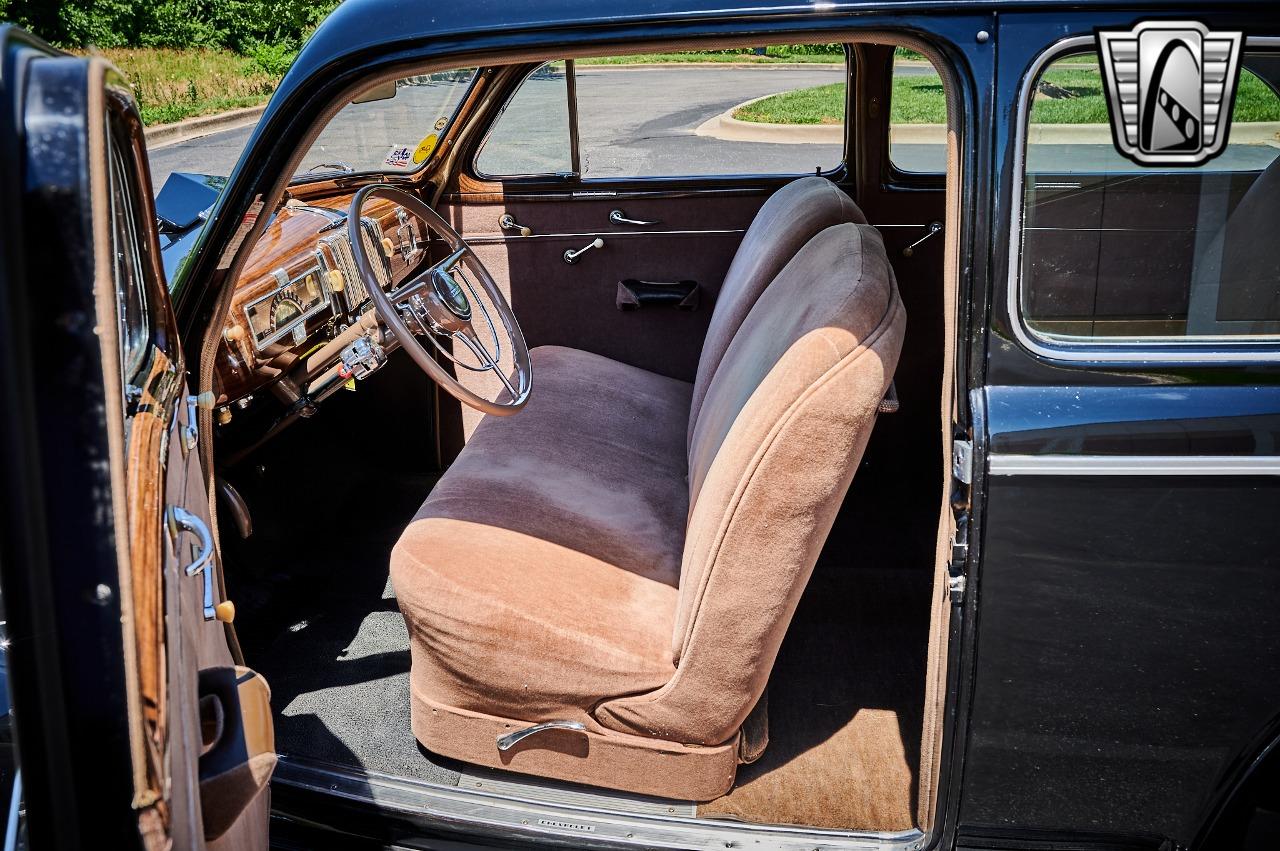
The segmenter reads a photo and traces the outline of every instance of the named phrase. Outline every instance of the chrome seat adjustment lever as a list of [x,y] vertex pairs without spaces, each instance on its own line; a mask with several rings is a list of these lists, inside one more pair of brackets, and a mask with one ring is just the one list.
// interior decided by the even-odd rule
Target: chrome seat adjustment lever
[[582,732],[586,731],[585,725],[581,722],[564,720],[557,720],[534,725],[497,738],[497,746],[499,751],[507,751],[525,738],[550,730],[568,730]]

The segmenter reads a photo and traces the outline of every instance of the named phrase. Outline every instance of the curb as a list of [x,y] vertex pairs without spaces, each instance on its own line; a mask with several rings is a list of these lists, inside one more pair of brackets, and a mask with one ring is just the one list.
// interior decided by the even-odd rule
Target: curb
[[736,105],[704,122],[693,131],[695,135],[730,141],[749,142],[767,142],[783,144],[841,144],[845,136],[845,124],[778,124],[743,121],[733,118],[733,113],[746,106],[776,95],[780,92],[754,98]]
[[194,117],[170,124],[158,125],[144,129],[144,134],[148,148],[155,149],[211,134],[252,125],[257,122],[266,109],[266,104],[259,106],[238,109],[212,115]]
[[[743,102],[705,121],[694,130],[695,135],[740,142],[764,142],[786,144],[843,143],[845,136],[844,124],[814,125],[761,123],[740,121],[732,117],[732,112],[772,95]],[[1038,144],[1112,144],[1112,134],[1110,124],[1040,124],[1029,127],[1028,142]],[[903,124],[890,127],[890,140],[899,144],[946,144],[948,127],[944,124]],[[1239,144],[1277,144],[1280,140],[1280,122],[1247,122],[1234,125],[1230,137],[1231,142]]]

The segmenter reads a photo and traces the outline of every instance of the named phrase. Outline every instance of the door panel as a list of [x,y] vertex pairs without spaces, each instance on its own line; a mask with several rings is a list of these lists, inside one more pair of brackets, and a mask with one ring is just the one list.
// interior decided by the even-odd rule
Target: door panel
[[[627,196],[588,200],[557,194],[541,199],[508,200],[501,203],[451,202],[442,211],[509,294],[530,347],[553,344],[579,348],[686,381],[693,381],[702,342],[720,284],[746,229],[767,197],[767,192],[724,196],[684,193],[666,197]],[[701,300],[696,310],[651,309],[623,312],[615,306],[618,282],[629,278],[653,281],[695,280],[699,286]],[[505,213],[533,232],[528,237],[502,231],[498,221]],[[565,251],[581,249],[597,237],[604,240],[603,247],[589,250],[571,264],[564,261]],[[627,218],[655,223],[641,226],[610,223],[612,211],[621,211]]]
[[[721,283],[744,234],[771,189],[728,192],[610,193],[605,197],[581,197],[584,193],[549,192],[544,195],[495,196],[474,194],[456,195],[438,209],[463,236],[509,299],[530,347],[558,345],[586,350],[637,367],[687,381],[694,379],[703,341]],[[622,311],[617,304],[619,282],[626,279],[668,282],[690,280],[698,283],[699,303],[693,310],[661,306]],[[504,213],[532,232],[527,237],[499,225]],[[599,237],[604,246],[587,250],[571,264],[565,261],[565,251],[583,249]],[[469,375],[463,377],[480,394],[498,390],[485,384],[485,377]],[[467,409],[460,413],[467,436],[481,416]],[[611,212],[620,210],[625,217],[653,225],[611,224]]]
[[[29,540],[48,557],[8,564],[4,577],[6,602],[22,609],[13,620],[18,674],[14,682],[17,728],[20,761],[32,779],[27,788],[32,842],[39,847],[202,847],[217,834],[233,837],[207,847],[266,848],[265,784],[275,760],[265,686],[250,670],[234,667],[228,641],[207,494],[190,419],[195,415],[160,258],[141,122],[126,81],[102,59],[59,56],[8,30],[2,33],[7,82],[22,84],[3,93],[23,120],[25,135],[6,134],[5,143],[23,142],[4,163],[6,190],[25,189],[5,232],[27,234],[4,258],[5,293],[26,295],[2,313],[11,342],[23,385],[41,387],[43,405],[14,393],[18,413],[50,422],[35,431],[10,428],[4,445],[11,467],[44,455],[27,490],[44,495],[57,514],[27,518],[10,537]],[[210,671],[233,671],[239,694],[214,705],[202,684]],[[55,654],[33,673],[26,656],[36,644],[53,646]],[[66,522],[68,504],[76,502],[88,525]],[[210,756],[229,753],[239,773],[231,775]],[[210,777],[232,778],[211,793]],[[44,584],[44,596],[28,593]]]

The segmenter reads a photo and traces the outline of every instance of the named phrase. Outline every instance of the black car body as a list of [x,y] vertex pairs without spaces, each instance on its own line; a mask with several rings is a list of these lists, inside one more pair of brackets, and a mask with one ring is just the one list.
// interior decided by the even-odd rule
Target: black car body
[[[575,804],[482,797],[287,757],[274,770],[270,840],[281,847],[620,847],[1167,848],[1273,847],[1280,838],[1280,537],[1280,339],[1267,312],[1251,334],[1188,332],[1186,270],[1199,262],[1197,233],[1239,205],[1264,169],[1245,163],[1205,169],[1027,166],[1038,75],[1052,62],[1095,50],[1095,29],[1126,29],[1143,20],[1191,21],[1245,35],[1245,68],[1273,90],[1280,88],[1280,12],[1273,3],[836,2],[813,4],[673,2],[430,5],[396,0],[347,0],[314,34],[281,84],[227,182],[186,205],[157,231],[185,260],[163,263],[142,238],[157,345],[199,393],[209,378],[226,284],[286,191],[306,201],[380,182],[409,187],[434,204],[446,190],[387,171],[324,174],[290,184],[298,156],[333,112],[369,82],[419,66],[531,69],[544,60],[716,43],[840,42],[847,45],[849,89],[841,164],[825,173],[879,225],[916,333],[942,342],[913,357],[910,338],[896,380],[904,405],[931,411],[877,436],[849,499],[866,479],[889,488],[895,461],[875,472],[876,451],[913,459],[873,516],[892,537],[897,505],[928,518],[927,535],[902,545],[932,564],[940,482],[950,546],[940,547],[925,709],[921,723],[939,739],[912,774],[934,776],[911,828],[877,833],[670,819],[655,813],[602,815]],[[0,214],[0,347],[9,401],[0,420],[6,457],[1,564],[25,831],[33,848],[145,844],[126,658],[111,479],[103,469],[115,446],[93,315],[94,223],[85,150],[54,150],[90,112],[72,93],[83,66],[14,29],[3,30]],[[886,103],[892,85],[893,43],[924,51],[947,82],[953,145],[947,174],[903,171],[891,159]],[[501,192],[521,223],[550,203],[581,204],[592,191],[642,213],[646,197],[766,196],[795,176],[660,177],[608,184],[573,174],[511,178]],[[259,436],[310,417],[310,397],[270,409],[260,388],[241,409],[231,396],[172,411],[175,436],[199,418],[202,441],[223,409],[234,415],[226,456],[200,444],[205,474],[249,479]],[[140,153],[130,167],[139,230],[150,225],[150,185]],[[1097,332],[1103,320],[1175,323],[1176,330]],[[121,82],[106,80],[120,101],[119,133],[138,135]],[[243,847],[266,847],[266,823],[237,827]],[[221,538],[232,596],[235,543],[224,518]],[[1107,316],[1102,280],[1128,301]],[[942,390],[947,431],[939,437],[934,397]],[[491,130],[500,108],[468,115]],[[1094,295],[1064,308],[1087,277]],[[1266,241],[1239,249],[1277,257]]]

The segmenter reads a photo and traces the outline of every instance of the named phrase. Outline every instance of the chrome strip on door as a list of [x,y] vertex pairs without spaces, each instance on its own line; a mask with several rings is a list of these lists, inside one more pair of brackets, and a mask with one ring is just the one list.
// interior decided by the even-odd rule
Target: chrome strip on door
[[1280,476],[1280,456],[1118,456],[1082,455],[1029,455],[996,453],[988,456],[990,475],[1108,476]]
[[572,238],[577,239],[598,237],[619,238],[629,238],[667,236],[708,236],[738,234],[746,233],[744,228],[732,229],[680,230],[618,231],[597,231],[546,233],[533,233],[528,236],[501,234],[481,234],[465,237],[466,242],[473,245],[509,243],[527,240]]

